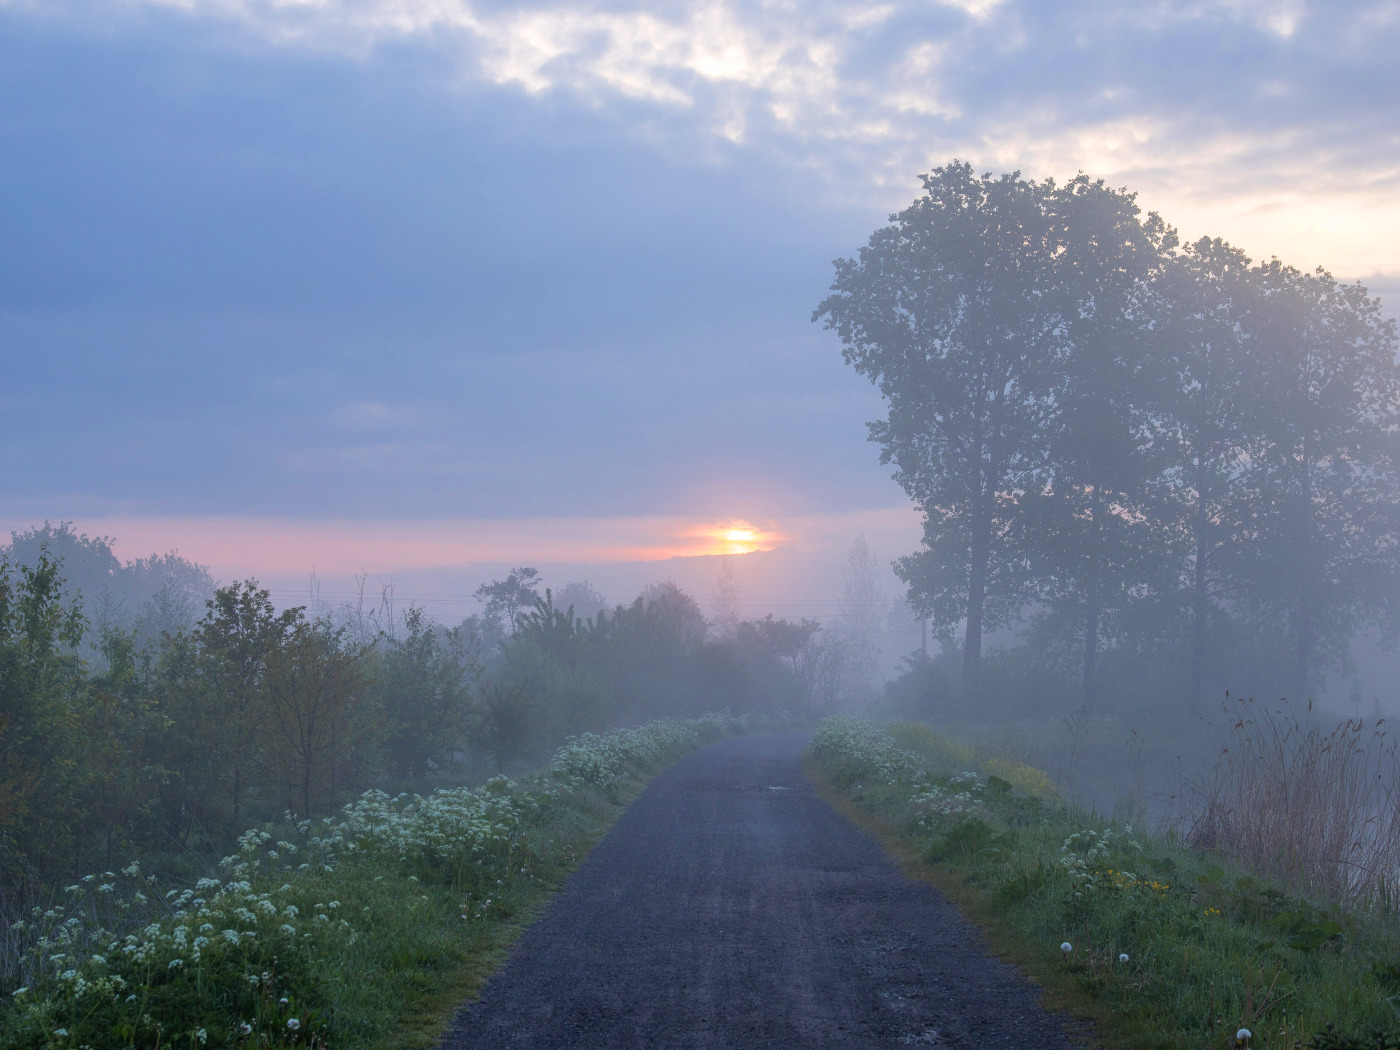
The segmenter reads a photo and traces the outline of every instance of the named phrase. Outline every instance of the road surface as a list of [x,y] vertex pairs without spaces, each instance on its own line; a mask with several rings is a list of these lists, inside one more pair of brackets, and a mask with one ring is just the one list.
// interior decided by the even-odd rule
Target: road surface
[[503,968],[487,983],[479,1001],[464,1005],[442,1045],[443,1050],[589,1048],[653,1050],[829,1050],[917,1045],[1065,1050],[1062,1019],[1038,1006],[1036,990],[1011,967],[987,956],[981,936],[931,887],[900,875],[884,851],[818,797],[798,766],[805,738],[762,736],[731,739],[685,757],[651,782],[523,936]]

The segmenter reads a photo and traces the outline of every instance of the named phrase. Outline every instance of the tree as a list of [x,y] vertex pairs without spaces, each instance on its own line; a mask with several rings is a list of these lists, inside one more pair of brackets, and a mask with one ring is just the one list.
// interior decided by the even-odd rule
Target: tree
[[1064,343],[1062,304],[1054,294],[1056,244],[1049,206],[1054,184],[1025,181],[1017,174],[975,176],[970,165],[956,162],[922,176],[924,195],[873,234],[857,259],[837,259],[832,292],[812,315],[841,336],[844,359],[878,386],[888,405],[887,418],[870,424],[871,439],[882,445],[881,462],[895,464],[895,477],[924,514],[924,550],[899,560],[896,571],[909,587],[911,605],[945,637],[965,618],[963,665],[965,681],[974,682],[981,656],[983,631],[1008,623],[1028,598],[1030,582],[1022,533],[1021,496],[1037,479],[1045,458],[1041,440],[1055,361]]
[[365,665],[366,649],[348,642],[345,628],[334,628],[325,620],[310,622],[301,619],[266,659],[266,692],[268,704],[268,732],[277,778],[287,800],[307,816],[333,805],[339,793],[352,782],[345,766],[363,740],[360,716],[370,681]]
[[511,632],[516,629],[516,616],[520,609],[531,607],[538,596],[540,575],[535,568],[526,566],[512,569],[505,579],[481,585],[475,592],[475,597],[485,602],[484,616],[488,619],[504,616]]
[[438,630],[418,606],[410,606],[403,617],[405,638],[382,638],[377,685],[385,723],[384,747],[391,771],[398,777],[422,776],[451,763],[453,754],[466,746],[467,722],[477,682],[483,672],[474,640],[459,629]]
[[159,790],[167,775],[161,761],[171,726],[169,719],[159,711],[149,678],[149,658],[136,650],[136,634],[109,627],[102,640],[106,669],[90,679],[84,720],[86,783],[81,802],[87,824],[101,837],[104,866],[112,867],[115,849],[131,841],[159,798]]
[[63,564],[65,598],[71,601],[81,595],[88,624],[82,655],[92,665],[102,664],[104,632],[109,629],[138,630],[138,647],[154,641],[163,633],[191,628],[215,586],[207,569],[171,552],[123,563],[113,553],[113,537],[89,537],[65,521],[56,525],[46,522],[43,526],[12,534],[7,557],[13,564],[34,567],[42,554]]
[[840,630],[844,643],[845,669],[856,691],[863,691],[873,683],[878,674],[879,649],[876,640],[888,620],[887,604],[880,582],[880,567],[870,550],[863,532],[852,543],[842,575],[842,594],[839,604]]
[[229,787],[234,825],[241,826],[244,794],[256,761],[256,752],[266,711],[264,681],[267,662],[304,620],[304,609],[297,607],[277,613],[268,592],[251,579],[220,588],[207,604],[207,612],[195,631],[200,671],[217,701],[222,738],[220,757],[229,771]]
[[732,636],[737,629],[742,617],[740,602],[742,588],[735,575],[728,556],[722,554],[713,592],[713,601],[715,609],[714,625],[721,634]]
[[1393,637],[1400,622],[1400,436],[1400,369],[1396,362],[1396,326],[1362,284],[1343,285],[1321,268],[1309,275],[1273,260],[1254,271],[1261,297],[1262,447],[1253,477],[1258,509],[1254,585],[1260,604],[1276,610],[1292,642],[1292,690],[1304,696],[1322,665],[1336,666],[1345,661],[1347,640],[1362,626],[1379,626]]
[[1154,213],[1142,220],[1133,195],[1080,175],[1048,194],[1047,209],[1054,227],[1054,276],[1048,287],[1063,319],[1063,337],[1050,391],[1053,408],[1046,415],[1043,439],[1048,449],[1041,484],[1028,488],[1026,522],[1040,596],[1056,607],[1077,613],[1082,625],[1082,694],[1090,706],[1095,700],[1098,656],[1107,615],[1122,609],[1145,576],[1154,545],[1154,518],[1145,508],[1148,481],[1157,470],[1149,423],[1154,417],[1152,389],[1157,351],[1150,295],[1176,238]]
[[1252,536],[1250,482],[1252,465],[1259,461],[1260,354],[1256,345],[1261,303],[1247,256],[1220,239],[1202,238],[1171,259],[1154,304],[1162,337],[1158,343],[1162,376],[1151,436],[1162,458],[1162,471],[1155,480],[1152,502],[1162,521],[1173,523],[1175,535],[1163,536],[1165,546],[1179,550],[1190,612],[1189,696],[1198,709],[1203,702],[1214,639],[1221,637],[1224,612],[1219,602],[1241,594],[1232,586],[1242,581],[1231,569],[1249,545]]
[[44,868],[46,856],[65,856],[84,817],[76,805],[84,782],[82,708],[85,676],[76,652],[86,626],[77,603],[66,598],[58,563],[41,550],[33,565],[14,566],[0,557],[0,861],[7,880]]
[[593,587],[587,579],[580,581],[569,581],[559,592],[556,602],[559,607],[573,610],[573,615],[584,620],[593,620],[599,612],[607,610],[607,598]]

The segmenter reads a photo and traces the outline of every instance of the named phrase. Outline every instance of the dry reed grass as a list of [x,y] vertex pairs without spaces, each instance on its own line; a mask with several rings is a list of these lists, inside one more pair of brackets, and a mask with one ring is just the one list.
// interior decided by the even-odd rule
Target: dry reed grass
[[1393,906],[1397,874],[1400,870],[1400,779],[1396,743],[1380,725],[1349,718],[1329,731],[1315,724],[1311,702],[1302,715],[1285,701],[1268,705],[1226,697],[1224,726],[1211,726],[1212,744],[1220,757],[1210,772],[1184,787],[1178,819],[1189,845],[1225,856],[1260,876],[1280,880],[1301,892],[1357,907]]

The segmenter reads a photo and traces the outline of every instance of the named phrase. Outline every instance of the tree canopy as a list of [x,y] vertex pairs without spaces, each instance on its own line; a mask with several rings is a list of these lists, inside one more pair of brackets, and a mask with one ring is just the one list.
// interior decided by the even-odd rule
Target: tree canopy
[[1347,640],[1364,627],[1395,633],[1400,592],[1400,520],[1396,516],[1397,371],[1395,326],[1361,284],[1343,284],[1321,269],[1305,274],[1274,259],[1258,265],[1221,240],[1205,238],[1184,247],[1157,214],[1142,215],[1133,194],[1080,174],[1063,184],[982,173],[956,161],[922,176],[923,194],[871,236],[856,258],[837,259],[831,291],[812,315],[840,336],[845,360],[880,389],[888,411],[869,428],[886,464],[925,517],[923,547],[895,563],[911,604],[945,639],[961,626],[963,681],[976,686],[985,632],[1036,617],[1041,637],[1078,646],[1080,690],[1093,703],[1103,653],[1135,645],[1189,666],[1186,694],[1197,703],[1209,678],[1225,674],[1221,639],[1250,636],[1252,645],[1288,653],[1289,688],[1298,695],[1315,686],[1322,671],[1346,666]]

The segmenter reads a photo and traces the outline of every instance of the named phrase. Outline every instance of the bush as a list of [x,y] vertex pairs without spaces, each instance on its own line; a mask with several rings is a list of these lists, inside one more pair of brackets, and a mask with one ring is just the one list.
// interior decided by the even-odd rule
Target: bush
[[[457,922],[464,931],[507,922],[553,859],[546,854],[577,825],[596,827],[599,799],[621,799],[622,784],[743,726],[742,720],[711,716],[684,722],[668,721],[567,742],[543,776],[519,783],[497,776],[479,788],[442,789],[424,797],[367,792],[334,817],[252,829],[240,838],[238,852],[222,860],[220,878],[204,877],[192,887],[158,892],[158,880],[133,864],[120,872],[87,877],[66,889],[62,901],[13,926],[26,941],[20,988],[7,988],[0,1014],[0,1046],[19,1048],[62,1046],[308,1046],[355,1043],[356,1032],[338,1029],[332,1007],[364,992],[348,986],[343,960],[368,956],[381,971],[372,984],[391,979],[396,957],[413,980],[431,979],[434,961],[416,948],[413,939],[441,938]],[[569,864],[575,860],[571,840],[564,844]]]

